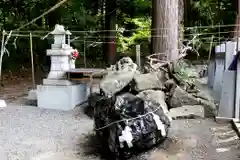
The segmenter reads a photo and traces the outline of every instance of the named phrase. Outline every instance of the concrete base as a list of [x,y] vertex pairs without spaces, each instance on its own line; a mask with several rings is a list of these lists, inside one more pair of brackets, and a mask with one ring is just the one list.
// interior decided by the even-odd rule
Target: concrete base
[[6,100],[1,100],[0,98],[0,108],[4,108],[8,106],[7,105],[5,101]]
[[235,101],[234,103],[235,85],[235,78],[236,72],[234,71],[225,71],[223,77],[223,85],[220,102],[219,109],[219,111],[218,116],[223,117],[234,118],[234,109]]
[[38,107],[41,108],[51,109],[62,110],[66,110],[64,111],[70,110],[75,108],[75,106],[80,104],[87,100],[87,85],[85,84],[79,84],[77,85],[60,86],[46,85],[38,85],[37,88],[37,93]]

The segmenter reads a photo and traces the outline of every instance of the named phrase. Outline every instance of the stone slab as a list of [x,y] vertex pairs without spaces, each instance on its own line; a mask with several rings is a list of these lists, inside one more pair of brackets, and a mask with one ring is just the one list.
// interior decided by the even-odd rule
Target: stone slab
[[167,115],[173,119],[173,120],[178,119],[192,118],[199,117],[204,118],[205,116],[204,107],[200,105],[196,105],[192,106],[186,105],[186,106],[175,108],[170,109],[170,110]]
[[214,83],[215,71],[215,65],[216,67],[215,62],[214,60],[210,60],[209,64],[208,65],[208,80],[207,84],[208,82],[208,87],[211,88],[213,88]]
[[236,50],[236,45],[235,43],[237,42],[233,42],[229,41],[226,43],[226,48],[225,63],[225,70],[229,70],[228,69],[231,64],[234,57],[234,54]]
[[50,79],[43,79],[43,84],[46,85],[55,85],[53,86],[57,85],[64,86],[68,85],[72,85],[76,83],[73,82],[68,80],[64,80]]
[[213,94],[214,98],[218,101],[220,101],[222,88],[223,76],[223,74],[225,66],[224,67],[225,61],[223,60],[216,60],[216,66],[215,75],[213,89]]
[[65,111],[74,109],[75,107],[76,106],[86,101],[87,101],[87,85],[83,84],[80,84],[76,85],[61,86],[45,85],[38,85],[37,88],[37,98],[38,102],[37,103],[39,108],[53,109],[58,110],[65,110]]
[[240,61],[237,62],[236,78],[236,86],[235,101],[235,118],[240,118],[239,116],[240,112],[240,107],[239,109],[240,105]]
[[240,107],[239,109],[240,105],[240,61],[238,60],[237,64],[237,68],[236,75],[237,73],[236,78],[236,86],[235,101],[235,118],[240,118]]
[[234,108],[235,104],[234,100],[235,92],[235,78],[236,72],[234,71],[225,71],[223,77],[223,85],[220,102],[219,107],[219,109],[218,116],[223,117],[234,118]]

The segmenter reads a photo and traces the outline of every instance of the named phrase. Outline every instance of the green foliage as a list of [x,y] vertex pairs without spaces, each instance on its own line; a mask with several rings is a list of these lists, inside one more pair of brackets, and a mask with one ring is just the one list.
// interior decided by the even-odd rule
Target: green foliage
[[[135,49],[135,45],[140,44],[141,44],[142,47],[148,47],[149,39],[151,35],[151,29],[150,31],[151,25],[151,19],[149,18],[125,18],[124,23],[125,21],[125,25],[130,23],[131,24],[135,27],[134,28],[132,31],[132,32],[131,36],[124,36],[124,32],[125,28],[120,28],[118,29],[119,31],[117,35],[118,41],[118,52],[121,52],[129,54],[134,53],[136,53],[132,50]],[[130,30],[129,30],[125,32],[130,32]]]
[[[236,9],[231,0],[223,0],[219,1],[213,0],[193,0],[190,7],[191,9],[192,14],[191,18],[187,27],[189,26],[192,28],[186,28],[185,32],[187,36],[186,37],[187,39],[191,39],[195,36],[198,35],[198,36],[194,41],[194,46],[200,53],[208,53],[210,45],[212,41],[212,35],[213,37],[213,45],[217,44],[217,42],[224,40],[229,37],[230,37],[233,32],[234,28],[233,26],[225,27],[212,27],[210,26],[224,25],[230,25],[235,24],[236,14]],[[208,26],[210,27],[200,27],[202,26]],[[194,26],[201,26],[199,27],[192,27]]]

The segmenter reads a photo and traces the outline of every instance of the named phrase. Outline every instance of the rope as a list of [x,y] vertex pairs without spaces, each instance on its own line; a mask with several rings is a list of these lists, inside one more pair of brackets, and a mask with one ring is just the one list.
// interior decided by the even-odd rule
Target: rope
[[[234,30],[232,31],[219,32],[203,33],[198,33],[194,34],[194,33],[189,34],[185,34],[185,36],[196,36],[194,35],[201,36],[206,35],[219,34],[219,33],[221,34],[234,33],[238,31],[234,31]],[[27,32],[28,34],[11,34],[12,37],[29,37],[29,34],[31,32]],[[153,38],[157,37],[155,38],[161,37],[165,37],[168,35],[154,36],[148,35],[150,36],[144,36],[144,38],[148,38],[153,37]],[[42,40],[46,38],[50,33],[47,34],[47,35],[43,37],[39,35],[32,35],[32,37],[40,37]],[[86,36],[85,39],[96,38],[101,38],[101,36]],[[78,36],[77,36],[70,40],[70,42],[77,41],[75,40],[79,41],[77,40],[82,37],[80,36],[81,37]],[[104,38],[116,38],[113,36],[104,36]],[[11,33],[7,33],[4,35],[8,35]],[[9,31],[12,32],[14,31]],[[85,40],[80,40],[83,41]],[[206,36],[205,38],[207,38]],[[209,38],[211,38],[210,36]],[[216,36],[215,38],[217,38]]]
[[[213,32],[211,33],[206,33],[196,34],[198,33],[194,34],[185,34],[185,36],[195,36],[195,35],[199,36],[216,34],[220,33],[218,32]],[[11,34],[11,37],[29,37],[29,35],[25,34],[27,35],[23,34]],[[167,35],[155,36],[148,35],[150,36],[145,36],[142,38],[149,38],[151,37],[156,38],[163,37],[167,37]],[[70,40],[70,42],[77,41],[83,41],[85,40],[80,40],[78,39],[82,37],[77,36]],[[85,39],[101,38],[101,36],[86,36]],[[43,39],[47,38],[45,37],[43,37],[39,35],[32,35],[33,37],[37,37]],[[227,32],[220,32],[221,34],[225,34],[235,32],[237,31],[229,31]],[[104,36],[104,38],[117,38],[117,35],[116,37],[114,36]],[[206,37],[201,38],[199,39],[204,39],[211,38],[211,36]],[[10,33],[9,34],[5,34],[5,35],[9,35]],[[215,39],[217,38],[216,36]]]
[[[185,30],[185,31],[191,29],[202,29],[213,28],[217,28],[221,27],[219,28],[231,27],[235,27],[240,26],[240,25],[236,24],[231,24],[227,25],[220,25],[206,26],[202,26],[186,27],[180,27]],[[25,25],[18,28],[18,29],[12,31],[15,32],[24,32],[22,33],[26,32],[39,33],[43,33],[50,32],[52,31],[44,30],[46,31],[41,30],[29,31],[31,30],[27,31],[19,31],[19,28],[21,29],[32,23],[40,18],[43,17],[42,15],[36,18],[30,22]],[[94,30],[92,31],[70,31],[73,33],[88,33],[86,32],[92,33],[105,32],[110,31],[115,32],[119,30]],[[124,32],[135,31],[146,31],[159,30],[163,30],[165,29],[166,30],[171,28],[157,28],[155,29],[138,29],[124,30]],[[44,16],[46,15],[45,13],[49,14],[46,12],[45,11]],[[63,3],[68,0],[62,0],[64,1]],[[60,1],[59,3],[61,3]]]
[[4,52],[3,50],[4,54],[6,51],[9,57],[9,52],[6,48],[6,46],[12,34],[12,32],[11,30],[7,37],[4,44]]
[[150,114],[152,114],[159,110],[161,107],[162,106],[159,107],[153,111],[151,112],[149,112],[143,115],[141,115],[137,117],[128,119],[124,119],[112,122],[102,127],[95,129],[97,131],[107,128],[112,125],[115,124],[125,121],[129,122],[130,121],[131,121],[145,117]]
[[17,31],[23,28],[24,28],[29,25],[33,23],[39,19],[43,17],[53,11],[58,8],[63,4],[68,1],[66,0],[62,0],[62,1],[58,3],[51,8],[47,11],[42,14],[34,19],[28,23],[24,25],[19,27],[20,28],[15,29],[15,31]]

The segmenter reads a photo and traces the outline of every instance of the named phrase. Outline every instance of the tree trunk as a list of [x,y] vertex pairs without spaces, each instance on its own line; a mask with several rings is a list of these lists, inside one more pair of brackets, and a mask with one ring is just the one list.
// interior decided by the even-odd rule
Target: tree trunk
[[111,1],[106,1],[106,5],[105,22],[105,28],[106,32],[105,43],[105,53],[107,57],[107,63],[110,65],[115,63],[116,59],[116,30],[116,0],[109,0]]
[[238,5],[239,1],[237,0],[233,0],[233,5],[236,6],[236,12],[237,14],[235,22],[236,26],[233,28],[235,28],[234,31],[234,37],[239,37],[240,34],[238,32],[240,31],[239,27],[240,23],[240,16],[239,9],[240,11],[239,4]]
[[153,10],[152,17],[152,52],[155,53],[166,53],[165,57],[166,56],[168,60],[174,60],[177,58],[178,54],[178,38],[179,34],[178,33],[179,29],[178,24],[179,23],[178,18],[178,7],[179,3],[178,0],[152,0],[152,6]]

